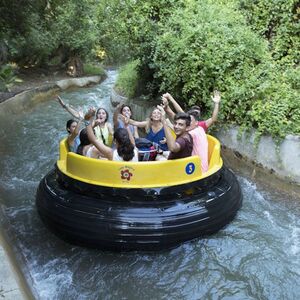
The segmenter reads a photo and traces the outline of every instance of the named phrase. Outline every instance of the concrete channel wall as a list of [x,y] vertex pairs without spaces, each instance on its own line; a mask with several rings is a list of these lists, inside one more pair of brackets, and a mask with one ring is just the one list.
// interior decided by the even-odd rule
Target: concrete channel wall
[[272,173],[286,181],[300,185],[300,136],[288,135],[278,146],[271,136],[262,136],[257,145],[255,142],[255,130],[253,130],[249,133],[244,133],[240,136],[238,127],[233,127],[227,130],[224,129],[217,132],[217,136],[220,140],[221,144],[232,150],[237,152],[243,156],[271,172]]
[[27,110],[34,106],[38,103],[48,99],[48,97],[54,94],[72,87],[82,87],[98,83],[105,79],[106,76],[87,76],[89,77],[73,78],[61,80],[51,83],[32,89],[24,91],[5,101],[0,104],[0,118],[2,114],[13,113],[17,113],[22,111]]

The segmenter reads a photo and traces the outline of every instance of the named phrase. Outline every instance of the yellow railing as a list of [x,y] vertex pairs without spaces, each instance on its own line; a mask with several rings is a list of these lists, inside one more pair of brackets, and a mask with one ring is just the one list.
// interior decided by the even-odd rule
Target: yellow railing
[[201,170],[200,158],[196,156],[176,160],[152,162],[120,162],[94,159],[85,157],[68,151],[66,140],[62,140],[60,144],[60,157],[57,164],[61,172],[74,179],[84,182],[102,186],[124,188],[144,188],[179,185],[202,179],[216,172],[222,167],[223,163],[220,153],[220,144],[218,140],[211,136],[207,135],[209,144],[209,170],[203,174]]

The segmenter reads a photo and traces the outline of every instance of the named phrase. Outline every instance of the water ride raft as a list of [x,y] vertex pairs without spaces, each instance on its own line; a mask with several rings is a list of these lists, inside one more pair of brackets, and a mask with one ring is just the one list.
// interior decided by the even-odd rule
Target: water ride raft
[[55,168],[46,175],[41,181],[38,188],[36,198],[37,209],[42,220],[52,232],[66,241],[84,246],[116,251],[125,251],[138,250],[147,251],[160,250],[174,247],[186,241],[217,232],[232,220],[241,206],[242,200],[242,193],[238,182],[233,172],[224,166],[220,153],[220,142],[215,138],[208,135],[209,147],[209,170],[202,174],[200,160],[197,156],[175,160],[159,162],[120,162],[92,159],[68,152],[66,140],[60,142],[60,156]]

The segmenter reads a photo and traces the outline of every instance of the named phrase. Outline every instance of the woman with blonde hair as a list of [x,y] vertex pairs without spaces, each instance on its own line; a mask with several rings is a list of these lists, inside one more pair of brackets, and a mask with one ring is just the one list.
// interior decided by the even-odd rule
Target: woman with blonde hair
[[[156,106],[151,113],[149,118],[148,118],[144,121],[137,121],[130,119],[128,120],[129,124],[131,124],[138,127],[139,128],[144,128],[144,129],[146,133],[146,137],[144,137],[153,143],[157,144],[159,148],[163,151],[168,151],[168,146],[167,146],[165,134],[162,122],[162,116],[160,111]],[[169,128],[173,128],[173,126],[169,120],[167,120]]]

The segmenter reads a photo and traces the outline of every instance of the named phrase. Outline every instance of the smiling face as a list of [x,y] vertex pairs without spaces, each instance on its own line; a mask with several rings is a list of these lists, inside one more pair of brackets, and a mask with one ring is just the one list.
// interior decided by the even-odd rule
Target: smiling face
[[151,120],[154,121],[161,121],[161,116],[162,118],[161,111],[160,113],[159,109],[154,109],[151,114]]
[[131,111],[130,107],[126,106],[124,106],[121,111],[121,114],[126,117],[130,118],[131,116]]
[[184,133],[185,133],[187,129],[187,125],[185,120],[181,119],[177,119],[174,124],[174,131],[176,135],[176,136],[180,136]]
[[174,131],[177,137],[182,135],[183,134],[187,131],[187,127],[190,126],[191,118],[189,114],[181,112],[180,112],[176,114],[174,118]]
[[107,114],[105,110],[101,108],[97,111],[96,118],[97,119],[98,119],[102,122],[108,121],[107,120]]

